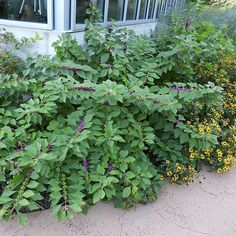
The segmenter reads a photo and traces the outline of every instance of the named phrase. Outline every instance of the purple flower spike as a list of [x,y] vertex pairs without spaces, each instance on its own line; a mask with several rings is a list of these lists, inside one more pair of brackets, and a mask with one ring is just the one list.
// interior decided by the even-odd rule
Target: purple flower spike
[[24,145],[16,147],[16,151],[20,152],[25,150],[25,146]]
[[113,163],[109,163],[108,166],[109,171],[111,171],[115,169],[112,164]]
[[47,147],[50,151],[54,146],[54,144],[53,143],[49,143]]
[[89,168],[89,164],[88,160],[84,159],[86,160],[83,160],[83,162],[82,166],[87,170]]
[[185,24],[185,28],[187,32],[188,30],[189,29],[191,24],[190,19],[187,19]]
[[91,87],[86,87],[81,86],[77,87],[77,90],[84,91],[95,91],[95,89]]
[[170,87],[170,90],[178,92],[183,92],[190,91],[192,90],[188,88],[178,87]]
[[85,123],[83,119],[80,121],[79,128],[79,132],[82,132],[83,131],[85,127]]
[[17,130],[17,126],[13,126],[11,129],[13,133],[14,132]]

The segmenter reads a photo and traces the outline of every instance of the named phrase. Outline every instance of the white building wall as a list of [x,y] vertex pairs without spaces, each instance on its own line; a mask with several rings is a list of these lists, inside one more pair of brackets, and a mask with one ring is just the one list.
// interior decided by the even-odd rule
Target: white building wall
[[[25,47],[21,49],[20,54],[23,58],[24,57],[38,53],[43,54],[49,54],[54,56],[55,52],[51,45],[57,40],[59,35],[63,33],[63,32],[52,30],[54,31],[46,30],[40,30],[25,28],[20,27],[2,26],[0,24],[0,28],[4,27],[8,32],[12,32],[17,38],[26,37],[34,37],[35,33],[37,32],[43,39],[35,43],[30,47]],[[156,23],[151,22],[153,23],[134,24],[136,25],[123,26],[121,27],[126,27],[135,31],[135,33],[148,35],[152,32],[151,31],[155,30]],[[83,44],[84,42],[84,31],[80,31],[82,32],[65,32],[72,34],[75,39],[79,42],[77,43]]]

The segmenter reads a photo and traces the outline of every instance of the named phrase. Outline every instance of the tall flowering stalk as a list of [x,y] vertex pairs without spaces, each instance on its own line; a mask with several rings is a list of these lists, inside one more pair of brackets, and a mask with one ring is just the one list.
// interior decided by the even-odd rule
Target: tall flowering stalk
[[191,23],[190,19],[187,19],[185,24],[185,28],[187,32],[188,31],[190,27]]

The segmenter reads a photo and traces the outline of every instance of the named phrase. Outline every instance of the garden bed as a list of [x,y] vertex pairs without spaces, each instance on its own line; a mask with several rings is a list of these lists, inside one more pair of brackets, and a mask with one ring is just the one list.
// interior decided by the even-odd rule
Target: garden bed
[[[50,208],[52,213],[62,221],[72,218],[75,213],[85,213],[93,205],[102,200],[114,200],[116,207],[129,208],[138,203],[152,202],[157,197],[161,187],[165,181],[180,184],[190,184],[203,165],[207,165],[210,170],[215,170],[219,173],[228,172],[236,164],[235,151],[235,113],[236,109],[235,98],[235,83],[236,60],[234,42],[212,24],[204,21],[196,22],[188,17],[184,20],[178,17],[170,19],[172,27],[157,37],[136,36],[131,30],[117,28],[114,24],[108,30],[88,21],[85,37],[87,44],[84,48],[68,35],[62,35],[54,45],[56,57],[40,55],[21,60],[10,51],[6,51],[1,54],[0,97],[0,133],[1,203],[0,217],[5,220],[17,215],[21,224],[26,224],[26,217],[23,213]],[[16,40],[11,34],[4,32],[0,34],[8,46],[17,48],[32,43],[35,39]]]

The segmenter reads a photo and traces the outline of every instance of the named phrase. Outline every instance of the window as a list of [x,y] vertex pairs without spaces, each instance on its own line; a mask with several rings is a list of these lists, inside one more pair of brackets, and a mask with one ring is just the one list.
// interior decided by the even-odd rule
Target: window
[[[84,24],[84,22],[87,17],[86,13],[86,9],[87,9],[91,1],[90,0],[86,0],[82,1],[81,0],[77,0],[76,3],[76,23],[79,24]],[[104,0],[97,0],[93,2],[95,3],[93,4],[96,4],[97,8],[102,12],[103,12],[104,4]]]
[[[157,4],[159,0],[93,0],[93,2],[101,12],[103,15],[103,22],[105,25],[109,22],[113,20],[117,21],[120,23],[124,22],[126,24],[130,22],[134,23],[134,20],[146,20],[144,19],[154,20],[156,15],[155,12],[157,9]],[[84,21],[86,18],[86,10],[89,5],[90,0],[72,0],[72,8],[71,6],[72,14],[72,22],[71,26],[72,30],[80,29],[84,29]]]
[[154,0],[150,0],[149,2],[149,6],[148,13],[146,14],[148,14],[147,18],[150,19],[152,19],[154,15],[155,5],[155,1]]
[[[52,26],[52,0],[0,0],[0,24],[14,25],[18,26],[42,28],[51,28]],[[38,24],[38,27],[35,25]]]
[[136,13],[138,4],[138,0],[129,0],[128,2],[127,11],[126,20],[135,20],[136,18]]
[[108,17],[109,21],[113,20],[120,21],[123,19],[123,12],[124,4],[124,0],[109,0],[109,2]]

